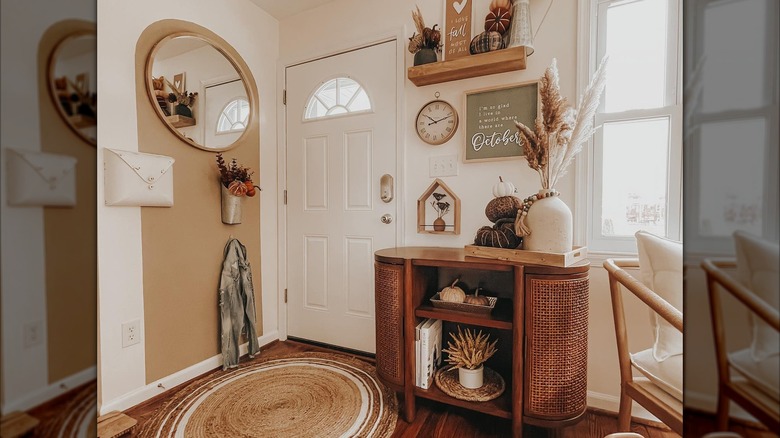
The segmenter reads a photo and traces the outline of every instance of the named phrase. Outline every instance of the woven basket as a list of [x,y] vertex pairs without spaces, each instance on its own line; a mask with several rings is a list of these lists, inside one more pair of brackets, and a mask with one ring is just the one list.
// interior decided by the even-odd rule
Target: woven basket
[[430,300],[434,307],[451,310],[476,314],[489,315],[493,310],[497,301],[497,297],[485,297],[490,301],[488,306],[444,301],[439,299],[439,293],[436,293]]

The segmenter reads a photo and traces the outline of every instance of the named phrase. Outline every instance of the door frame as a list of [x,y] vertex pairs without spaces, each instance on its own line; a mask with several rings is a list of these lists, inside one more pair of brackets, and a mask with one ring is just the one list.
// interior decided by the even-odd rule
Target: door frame
[[406,127],[405,120],[405,34],[405,27],[400,27],[392,31],[353,41],[346,45],[340,44],[332,49],[321,51],[297,58],[281,58],[278,64],[277,83],[277,114],[282,116],[277,117],[277,135],[279,147],[277,157],[277,175],[278,271],[277,315],[279,340],[287,340],[287,305],[285,301],[285,291],[288,287],[287,274],[287,210],[284,201],[284,193],[287,187],[286,161],[288,145],[286,136],[287,122],[287,107],[283,102],[284,94],[287,84],[286,72],[287,68],[392,41],[396,41],[396,153],[395,188],[396,216],[395,220],[396,232],[396,246],[402,246],[405,241],[405,209],[404,204],[406,197],[404,172],[405,142]]

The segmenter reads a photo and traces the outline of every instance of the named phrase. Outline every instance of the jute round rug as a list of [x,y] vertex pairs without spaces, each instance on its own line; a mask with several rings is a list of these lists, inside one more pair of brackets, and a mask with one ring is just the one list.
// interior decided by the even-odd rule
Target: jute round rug
[[389,437],[394,430],[397,417],[397,401],[394,392],[378,381],[373,365],[345,355],[325,353],[300,353],[292,356],[248,362],[234,369],[215,373],[193,382],[178,392],[159,410],[140,427],[139,436],[151,437]]

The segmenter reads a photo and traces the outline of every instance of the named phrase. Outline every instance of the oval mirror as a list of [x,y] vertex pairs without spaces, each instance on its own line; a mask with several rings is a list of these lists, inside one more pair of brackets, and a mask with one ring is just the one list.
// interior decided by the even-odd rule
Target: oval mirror
[[96,65],[97,47],[96,34],[91,31],[84,31],[69,35],[56,45],[49,59],[48,70],[49,90],[59,114],[75,133],[90,144],[96,145],[97,123],[97,101],[96,86],[97,72]]
[[252,118],[251,101],[245,81],[235,63],[225,51],[203,37],[188,34],[166,37],[155,46],[147,62],[146,77],[150,100],[156,112],[172,132],[191,145],[208,151],[223,151],[235,146],[244,133]]

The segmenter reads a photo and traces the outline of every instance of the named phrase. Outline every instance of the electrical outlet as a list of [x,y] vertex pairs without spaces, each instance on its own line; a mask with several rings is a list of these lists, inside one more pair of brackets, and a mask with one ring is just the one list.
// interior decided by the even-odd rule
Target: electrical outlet
[[36,321],[32,322],[26,323],[23,326],[23,342],[24,348],[30,348],[39,345],[43,342],[44,330],[43,321]]
[[429,158],[429,176],[432,177],[457,176],[458,172],[458,157],[456,153],[455,155],[433,156]]
[[122,347],[124,348],[140,343],[140,320],[135,320],[122,324]]

